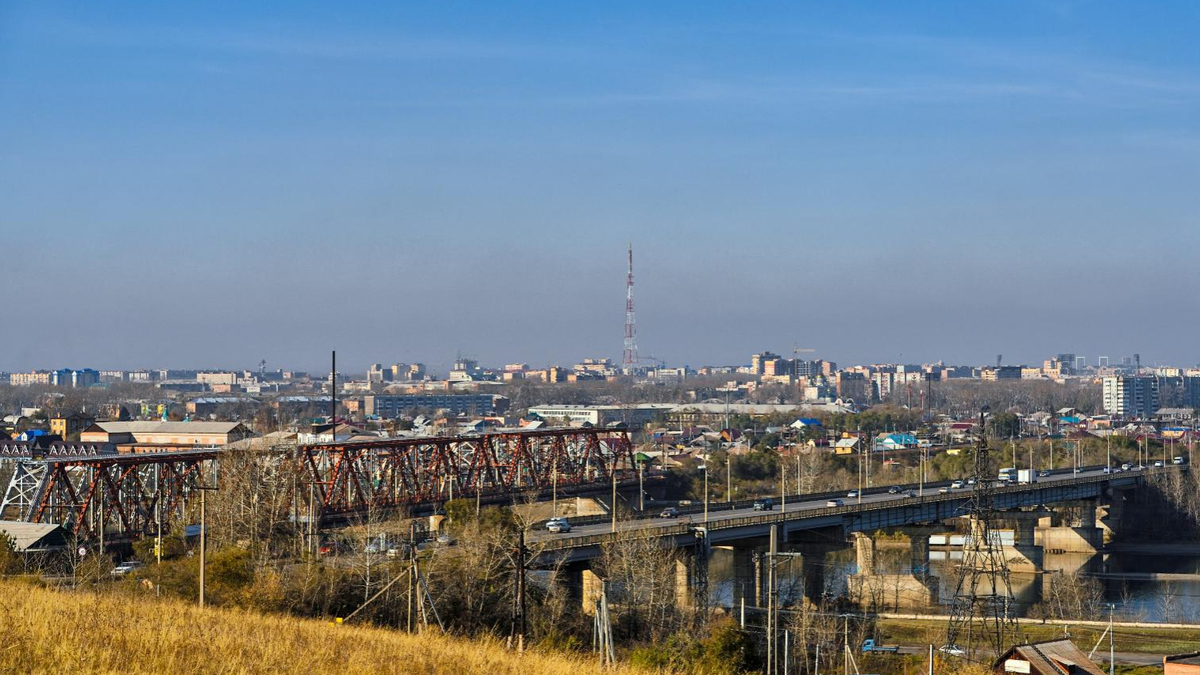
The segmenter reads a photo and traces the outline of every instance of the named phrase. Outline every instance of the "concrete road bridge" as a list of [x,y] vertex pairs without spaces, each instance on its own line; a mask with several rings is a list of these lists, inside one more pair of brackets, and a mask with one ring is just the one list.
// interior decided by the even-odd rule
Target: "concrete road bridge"
[[[770,511],[755,511],[751,501],[728,505],[710,504],[707,517],[694,511],[672,519],[649,515],[616,521],[592,517],[575,521],[569,534],[538,531],[526,539],[538,550],[538,565],[565,569],[571,586],[582,589],[585,608],[597,583],[590,568],[608,544],[632,538],[648,538],[679,549],[677,597],[683,598],[706,585],[707,558],[715,547],[733,551],[735,573],[744,578],[734,586],[743,590],[747,605],[762,605],[763,559],[785,550],[803,561],[806,595],[813,599],[824,591],[825,555],[852,545],[856,548],[857,575],[895,587],[898,606],[924,606],[936,601],[937,591],[922,574],[884,575],[876,574],[874,532],[902,530],[909,542],[913,570],[926,569],[930,559],[930,537],[954,520],[968,517],[973,485],[952,490],[948,481],[923,485],[906,485],[898,495],[884,487],[863,491],[860,497],[850,498],[845,493],[789,496]],[[1004,548],[1013,572],[1040,573],[1044,551],[1094,553],[1103,547],[1105,521],[1119,518],[1127,493],[1140,487],[1155,476],[1186,470],[1188,466],[1170,466],[1109,473],[1103,466],[1053,472],[1030,484],[996,485],[991,489],[998,522],[1010,524],[1014,535]],[[841,499],[841,505],[830,505],[830,499]],[[909,497],[907,491],[921,492]]]

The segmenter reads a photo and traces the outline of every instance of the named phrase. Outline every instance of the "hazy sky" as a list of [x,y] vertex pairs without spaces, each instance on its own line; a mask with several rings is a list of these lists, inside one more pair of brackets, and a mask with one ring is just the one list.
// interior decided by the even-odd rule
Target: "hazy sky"
[[1190,2],[772,3],[232,2],[226,3],[0,2],[0,242],[5,329],[0,332],[0,369],[151,366],[323,368],[333,347],[349,369],[375,361],[446,364],[460,351],[486,362],[568,363],[588,355],[621,357],[626,243],[634,243],[640,352],[678,364],[741,363],[763,348],[786,352],[797,342],[839,362],[879,361],[1034,362],[1058,351],[1197,363],[1197,254],[1200,232],[1200,6]]

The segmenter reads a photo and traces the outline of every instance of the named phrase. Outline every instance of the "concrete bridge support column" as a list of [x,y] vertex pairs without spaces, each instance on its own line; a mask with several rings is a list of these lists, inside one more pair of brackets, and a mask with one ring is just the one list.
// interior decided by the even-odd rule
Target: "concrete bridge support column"
[[875,568],[875,542],[873,537],[867,534],[859,532],[854,532],[853,537],[856,553],[856,557],[858,569],[858,574],[865,575],[870,575],[874,574]]
[[915,526],[903,528],[910,538],[910,564],[913,574],[922,576],[928,573],[930,546],[930,538],[932,534],[940,529],[928,526]]
[[1088,500],[1083,502],[1080,511],[1080,528],[1091,529],[1096,528],[1096,513],[1098,500]]
[[1109,541],[1116,537],[1120,529],[1125,510],[1124,491],[1114,490],[1101,507],[1103,513],[1098,515],[1097,524],[1101,529],[1105,541]]
[[733,581],[732,598],[734,608],[740,607],[743,602],[747,606],[756,606],[758,598],[758,590],[760,585],[758,573],[759,567],[756,561],[756,551],[751,547],[739,547],[733,549]]
[[602,579],[589,568],[584,568],[581,572],[581,592],[582,608],[585,615],[595,615],[596,604],[602,595],[604,583]]
[[825,573],[825,553],[821,550],[803,550],[801,559],[805,599],[815,604],[819,603],[824,599],[826,578]]
[[692,581],[692,562],[685,557],[675,560],[675,596],[677,608],[688,610],[696,606],[694,588]]
[[704,546],[699,546],[694,549],[684,549],[675,562],[675,591],[676,603],[679,608],[685,610],[705,607],[709,604],[708,585],[708,548]]
[[1042,570],[1044,555],[1041,546],[1037,544],[1036,525],[1044,516],[1040,511],[1032,512],[1018,512],[1010,515],[1015,527],[1015,540],[1012,551],[1007,553],[1010,572],[1021,573],[1036,573]]

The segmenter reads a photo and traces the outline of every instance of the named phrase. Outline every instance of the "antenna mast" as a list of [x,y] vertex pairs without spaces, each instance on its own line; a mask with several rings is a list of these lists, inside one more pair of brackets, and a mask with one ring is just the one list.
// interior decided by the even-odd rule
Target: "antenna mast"
[[633,289],[634,285],[632,246],[630,242],[628,250],[628,265],[626,311],[624,346],[622,365],[623,371],[627,374],[633,374],[637,366],[638,360],[638,350],[636,338]]

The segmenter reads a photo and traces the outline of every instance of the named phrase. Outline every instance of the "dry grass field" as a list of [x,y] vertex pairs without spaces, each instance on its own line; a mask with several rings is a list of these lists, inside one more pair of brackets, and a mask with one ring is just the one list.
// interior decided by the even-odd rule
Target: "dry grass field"
[[[0,582],[0,619],[4,637],[0,642],[0,673],[116,673],[134,675],[147,673],[198,674],[333,674],[416,673],[432,675],[483,673],[494,675],[545,673],[549,675],[588,675],[602,672],[594,659],[533,652],[516,654],[495,641],[474,641],[431,634],[417,636],[393,631],[221,609],[201,609],[181,601],[134,598],[123,595],[57,591],[11,581]],[[619,668],[604,673],[627,673]]]

